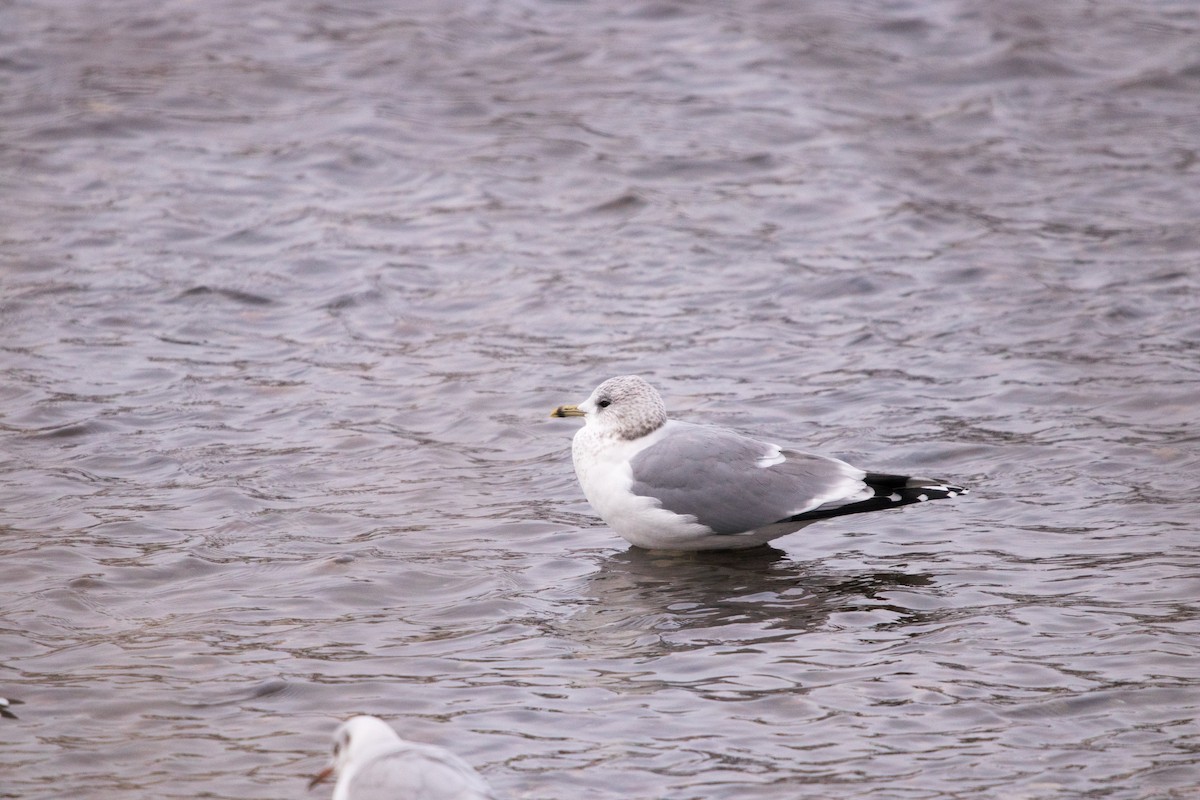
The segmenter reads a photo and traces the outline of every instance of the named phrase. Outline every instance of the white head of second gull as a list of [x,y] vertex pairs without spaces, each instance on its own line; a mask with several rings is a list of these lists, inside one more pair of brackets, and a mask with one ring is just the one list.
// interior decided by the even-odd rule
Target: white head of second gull
[[309,790],[333,775],[337,778],[332,800],[496,800],[496,796],[480,775],[468,764],[445,748],[405,741],[386,723],[377,717],[362,715],[344,721],[333,734],[333,761],[310,781]]

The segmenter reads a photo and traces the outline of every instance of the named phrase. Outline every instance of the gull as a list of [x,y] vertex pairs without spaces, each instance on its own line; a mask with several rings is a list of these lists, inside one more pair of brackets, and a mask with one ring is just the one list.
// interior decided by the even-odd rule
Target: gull
[[332,800],[496,800],[496,796],[478,773],[464,761],[446,749],[404,740],[384,721],[375,716],[359,715],[342,722],[333,735],[333,762],[309,781],[309,790],[334,774],[337,778]]
[[939,480],[866,471],[834,458],[791,450],[730,431],[669,419],[661,395],[639,376],[620,376],[604,381],[582,404],[558,406],[551,417],[584,417],[585,424],[573,437],[572,452],[575,470],[587,500],[609,527],[633,545],[649,549],[683,551],[741,549],[762,545],[822,519],[889,508],[965,494],[967,489]]
[[18,719],[17,715],[11,711],[11,706],[16,705],[23,704],[23,701],[13,698],[8,698],[0,697],[0,717],[12,719]]

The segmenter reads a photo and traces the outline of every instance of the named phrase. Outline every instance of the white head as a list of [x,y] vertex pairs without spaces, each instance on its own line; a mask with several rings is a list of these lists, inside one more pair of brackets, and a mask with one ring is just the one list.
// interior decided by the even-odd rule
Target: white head
[[652,432],[667,422],[667,415],[665,405],[660,395],[648,382],[637,376],[619,376],[607,380],[595,389],[587,400],[577,406],[561,406],[552,414],[557,417],[584,416],[586,425],[594,429],[596,434],[626,440],[637,439]]
[[373,716],[361,715],[348,719],[339,726],[333,736],[333,757],[331,763],[311,780],[308,788],[310,789],[332,776],[336,775],[339,780],[343,780],[378,751],[388,749],[402,740],[385,721]]

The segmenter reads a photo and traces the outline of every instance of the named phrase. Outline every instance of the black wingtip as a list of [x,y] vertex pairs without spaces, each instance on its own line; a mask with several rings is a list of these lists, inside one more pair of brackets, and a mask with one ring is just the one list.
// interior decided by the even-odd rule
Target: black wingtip
[[873,497],[844,505],[816,509],[779,521],[784,523],[819,520],[845,515],[870,512],[933,500],[948,499],[967,494],[969,489],[942,481],[918,477],[873,473],[868,473],[863,480],[875,493]]
[[18,705],[23,704],[23,701],[12,698],[0,698],[0,717],[11,719],[19,719],[16,714],[11,711],[9,707],[11,705]]

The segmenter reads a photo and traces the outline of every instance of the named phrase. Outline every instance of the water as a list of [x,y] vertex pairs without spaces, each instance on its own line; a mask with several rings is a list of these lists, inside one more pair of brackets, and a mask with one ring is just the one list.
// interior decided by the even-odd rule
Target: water
[[[568,3],[117,2],[10,3],[0,11],[0,353],[0,587],[0,693],[26,700],[2,725],[0,797],[295,798],[323,763],[336,720],[356,711],[383,715],[408,737],[452,747],[510,798],[1196,798],[1200,560],[1195,493],[1200,336],[1199,12],[1189,3]],[[633,371],[652,378],[677,417],[726,425],[877,468],[931,473],[973,486],[968,498],[816,525],[757,553],[676,557],[631,550],[591,514],[569,469],[570,422],[547,417],[606,377]]]

